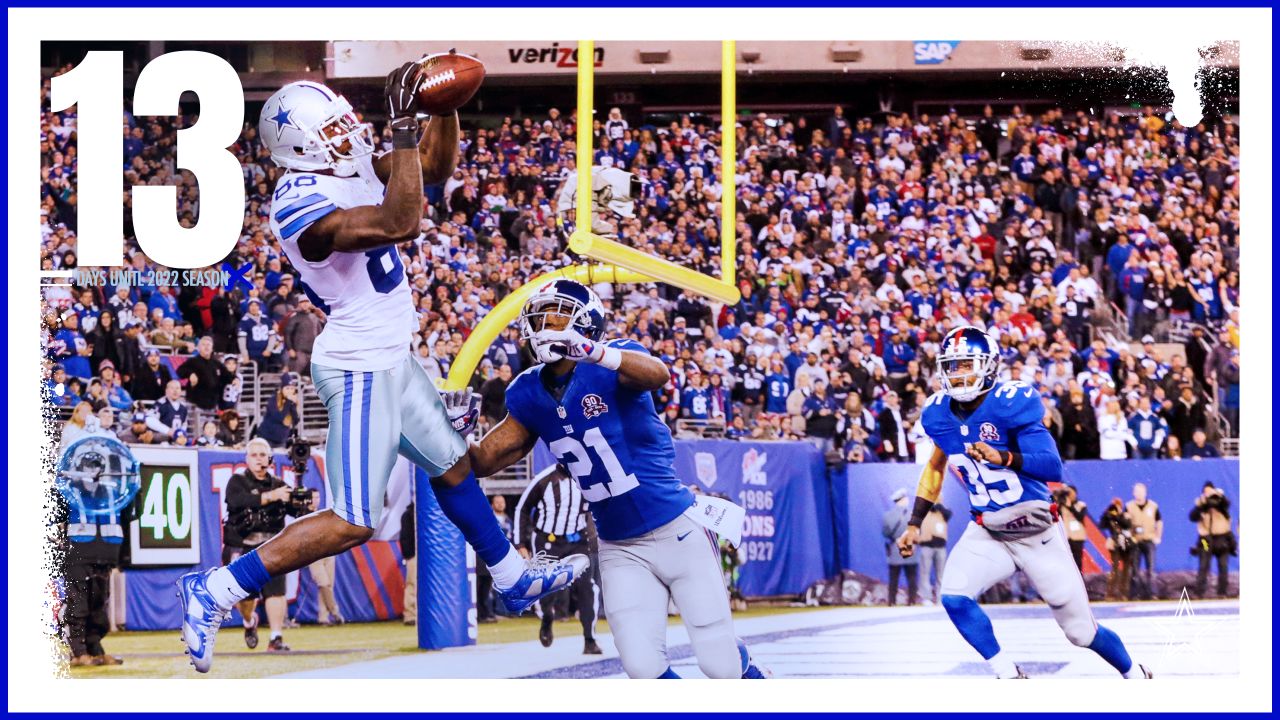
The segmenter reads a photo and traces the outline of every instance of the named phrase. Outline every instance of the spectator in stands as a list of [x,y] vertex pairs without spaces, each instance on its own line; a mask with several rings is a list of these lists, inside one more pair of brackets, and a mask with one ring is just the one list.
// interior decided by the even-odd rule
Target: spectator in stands
[[132,407],[134,400],[127,390],[121,385],[114,365],[110,359],[103,359],[99,366],[99,378],[104,396],[111,407],[117,410],[124,411]]
[[218,435],[218,424],[217,420],[211,419],[203,422],[200,435],[196,440],[195,445],[199,447],[208,447],[215,448],[224,445]]
[[907,436],[908,428],[907,422],[901,412],[900,400],[896,392],[891,391],[882,396],[884,407],[877,418],[877,424],[880,440],[879,457],[886,462],[912,462]]
[[126,348],[125,336],[116,323],[115,315],[111,312],[102,312],[97,318],[94,328],[86,334],[86,340],[91,349],[90,359],[92,366],[101,368],[104,362],[110,362],[113,368],[119,368],[124,375],[132,377],[132,362],[133,358]]
[[948,522],[953,513],[940,501],[933,505],[921,524],[917,552],[920,556],[919,568],[922,593],[926,604],[938,602],[941,582],[944,572],[947,555]]
[[59,455],[78,440],[92,433],[97,424],[92,405],[88,402],[80,401],[75,407],[62,430],[61,441],[59,449]]
[[1069,391],[1068,402],[1062,410],[1062,415],[1064,431],[1062,437],[1064,459],[1084,459],[1097,458],[1099,439],[1096,415],[1092,407],[1086,403],[1083,390],[1075,386]]
[[[1132,525],[1135,544],[1134,559],[1135,580],[1141,578],[1142,582],[1137,584],[1142,588],[1143,599],[1155,599],[1158,593],[1154,581],[1154,565],[1156,557],[1156,549],[1162,540],[1163,530],[1163,521],[1158,503],[1148,498],[1147,484],[1139,482],[1133,486],[1133,498],[1125,504],[1125,511]],[[1145,564],[1145,575],[1136,572],[1141,564]]]
[[190,408],[183,398],[183,392],[179,381],[171,380],[165,387],[165,396],[156,403],[152,412],[147,416],[146,423],[147,427],[153,430],[161,440],[173,440],[179,430],[185,430],[187,426]]
[[217,410],[227,385],[231,382],[232,376],[222,362],[213,356],[214,342],[210,336],[204,336],[198,341],[196,354],[184,362],[180,369],[180,377],[187,382],[187,396],[191,403],[204,415],[213,415]]
[[277,359],[275,355],[275,334],[270,319],[261,312],[261,300],[252,299],[247,302],[247,311],[238,328],[239,350],[242,362],[253,362],[257,364],[260,372],[271,372],[275,369],[274,364]]
[[512,369],[510,365],[503,364],[498,369],[496,375],[486,380],[480,387],[479,392],[481,399],[481,414],[491,422],[496,424],[506,416],[505,392],[512,379]]
[[900,574],[905,573],[908,587],[908,605],[915,605],[918,601],[918,580],[919,556],[915,554],[908,558],[903,558],[897,549],[896,541],[905,531],[911,514],[910,495],[906,490],[899,488],[891,496],[892,507],[884,513],[882,520],[882,534],[885,539],[885,550],[889,568],[888,605],[892,607],[897,604],[897,593]]
[[1178,437],[1180,445],[1183,449],[1184,455],[1189,457],[1187,451],[1193,434],[1198,430],[1205,427],[1206,420],[1204,404],[1197,396],[1193,386],[1189,383],[1183,383],[1179,389],[1179,395],[1173,404],[1172,419],[1169,423],[1172,434]]
[[1141,395],[1137,402],[1137,409],[1129,416],[1128,424],[1131,434],[1135,440],[1137,456],[1142,459],[1151,459],[1157,457],[1162,451],[1168,432],[1168,425],[1164,418],[1152,411],[1151,398],[1147,395]]
[[157,349],[153,348],[147,351],[145,363],[137,371],[133,378],[132,389],[132,395],[136,401],[153,401],[158,400],[165,394],[165,389],[174,378],[168,366],[161,361],[161,352]]
[[285,373],[280,376],[280,386],[274,399],[268,401],[261,420],[253,436],[265,439],[274,448],[284,448],[296,431],[300,418],[298,406],[298,377],[290,373]]
[[1196,598],[1203,598],[1206,592],[1210,560],[1217,560],[1217,598],[1228,597],[1229,567],[1229,557],[1237,554],[1237,540],[1232,528],[1230,512],[1231,501],[1210,481],[1206,481],[1201,494],[1196,500],[1189,519],[1197,524],[1198,543],[1194,549],[1199,561],[1195,592]]
[[315,340],[324,326],[325,318],[323,312],[316,308],[308,296],[302,295],[297,298],[297,309],[284,321],[283,337],[284,347],[288,358],[287,367],[289,371],[306,377],[310,377],[311,355]]
[[241,418],[237,410],[231,408],[219,412],[217,436],[221,445],[238,449],[243,441],[241,423]]
[[806,437],[825,454],[835,449],[834,439],[838,419],[836,415],[838,406],[835,400],[829,393],[826,382],[819,379],[814,382],[813,391],[803,402],[802,413],[805,419]]
[[1183,457],[1194,460],[1200,460],[1206,458],[1216,458],[1222,455],[1214,445],[1207,443],[1207,433],[1202,429],[1196,429],[1192,435],[1192,442],[1184,447],[1182,453]]
[[788,399],[792,392],[792,384],[789,376],[786,372],[781,361],[775,361],[771,363],[770,374],[766,376],[765,381],[766,394],[764,408],[765,412],[779,415],[788,413]]
[[150,333],[148,337],[150,345],[156,347],[168,348],[175,352],[191,353],[194,349],[194,345],[184,338],[181,330],[176,324],[173,318],[163,315],[156,323],[155,328]]
[[119,439],[127,444],[149,445],[161,442],[161,435],[148,426],[148,415],[142,412],[136,412],[131,415],[129,427],[119,433]]
[[67,313],[59,320],[55,314],[50,317],[53,325],[58,328],[49,342],[47,351],[51,359],[62,364],[68,375],[87,381],[92,375],[90,363],[91,349],[79,328],[79,317],[73,313]]
[[1123,460],[1128,458],[1127,446],[1136,446],[1136,441],[1123,414],[1118,400],[1113,399],[1107,401],[1104,410],[1098,419],[1100,458],[1104,460]]
[[243,379],[238,372],[239,356],[229,353],[223,356],[222,363],[224,370],[224,377],[228,379],[222,390],[221,396],[217,405],[219,412],[238,407],[243,391]]

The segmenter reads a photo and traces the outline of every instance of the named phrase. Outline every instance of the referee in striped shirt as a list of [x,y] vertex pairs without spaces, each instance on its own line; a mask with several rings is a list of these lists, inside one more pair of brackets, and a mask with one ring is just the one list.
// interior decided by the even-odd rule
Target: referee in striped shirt
[[[524,491],[516,507],[513,534],[521,552],[545,552],[557,558],[577,553],[588,554],[595,538],[587,504],[577,481],[558,463],[538,474]],[[569,616],[570,592],[576,604],[584,635],[584,654],[601,654],[601,650],[593,637],[599,598],[599,590],[592,573],[576,579],[567,592],[553,593],[540,601],[542,617],[539,639],[544,647],[550,647],[554,639],[552,624],[555,619]]]

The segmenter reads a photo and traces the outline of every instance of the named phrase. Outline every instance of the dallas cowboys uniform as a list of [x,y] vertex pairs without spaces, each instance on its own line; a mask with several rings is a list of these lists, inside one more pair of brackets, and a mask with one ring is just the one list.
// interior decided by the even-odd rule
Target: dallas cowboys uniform
[[[518,376],[506,391],[508,412],[532,434],[541,438],[580,484],[592,511],[600,538],[599,560],[604,604],[625,671],[632,678],[657,678],[670,669],[666,651],[668,597],[674,600],[684,620],[701,670],[711,678],[741,678],[745,664],[734,637],[729,601],[721,572],[719,547],[712,533],[690,517],[696,498],[674,477],[674,447],[669,429],[660,419],[649,392],[620,385],[617,372],[597,364],[581,363],[562,380],[543,373],[544,365],[535,365]],[[622,339],[606,342],[607,347],[648,352],[636,341]]]
[[350,178],[290,170],[278,180],[270,208],[270,226],[293,266],[300,271],[302,290],[329,318],[315,344],[311,361],[316,391],[327,407],[330,423],[325,465],[332,493],[332,511],[352,524],[375,528],[381,513],[386,484],[399,452],[435,477],[445,473],[466,451],[465,441],[452,427],[436,387],[410,353],[409,340],[416,327],[415,311],[398,250],[393,245],[366,252],[333,252],[320,263],[304,260],[297,243],[307,228],[336,209],[380,204],[385,191],[367,156],[356,160],[360,170]]

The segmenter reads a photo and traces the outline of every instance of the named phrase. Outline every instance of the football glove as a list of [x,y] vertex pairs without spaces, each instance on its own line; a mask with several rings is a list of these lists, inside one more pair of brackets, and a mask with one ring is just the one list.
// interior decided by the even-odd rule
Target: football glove
[[388,106],[388,113],[393,131],[417,130],[418,93],[422,81],[421,72],[421,65],[419,61],[411,61],[388,73],[385,89],[385,95]]
[[604,345],[590,340],[575,330],[569,329],[554,331],[545,331],[540,334],[540,339],[547,343],[551,352],[575,362],[598,363],[604,357],[605,351]]
[[473,432],[478,421],[480,397],[469,388],[454,391],[441,391],[441,397],[451,424],[455,431],[465,438]]

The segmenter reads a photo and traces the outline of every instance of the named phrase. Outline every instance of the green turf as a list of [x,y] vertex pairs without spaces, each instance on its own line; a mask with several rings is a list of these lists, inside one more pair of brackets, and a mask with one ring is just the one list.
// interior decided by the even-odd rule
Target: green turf
[[[112,633],[102,642],[106,651],[125,660],[122,666],[70,668],[71,678],[215,678],[230,679],[257,678],[286,673],[320,669],[418,652],[416,629],[395,621],[352,624],[336,627],[306,626],[285,631],[285,639],[294,651],[314,651],[323,654],[289,653],[268,653],[266,649],[269,632],[263,626],[257,651],[249,651],[244,645],[240,628],[228,627],[219,632],[216,659],[212,671],[202,676],[188,665],[177,631]],[[484,644],[536,640],[539,620],[530,614],[520,618],[501,618],[498,623],[479,625],[478,642]],[[811,608],[761,606],[735,614],[735,618],[748,618],[805,611]],[[573,642],[581,633],[576,619],[556,622],[556,636]],[[607,632],[607,622],[599,623],[599,632]],[[679,618],[671,618],[672,624],[679,623]]]

